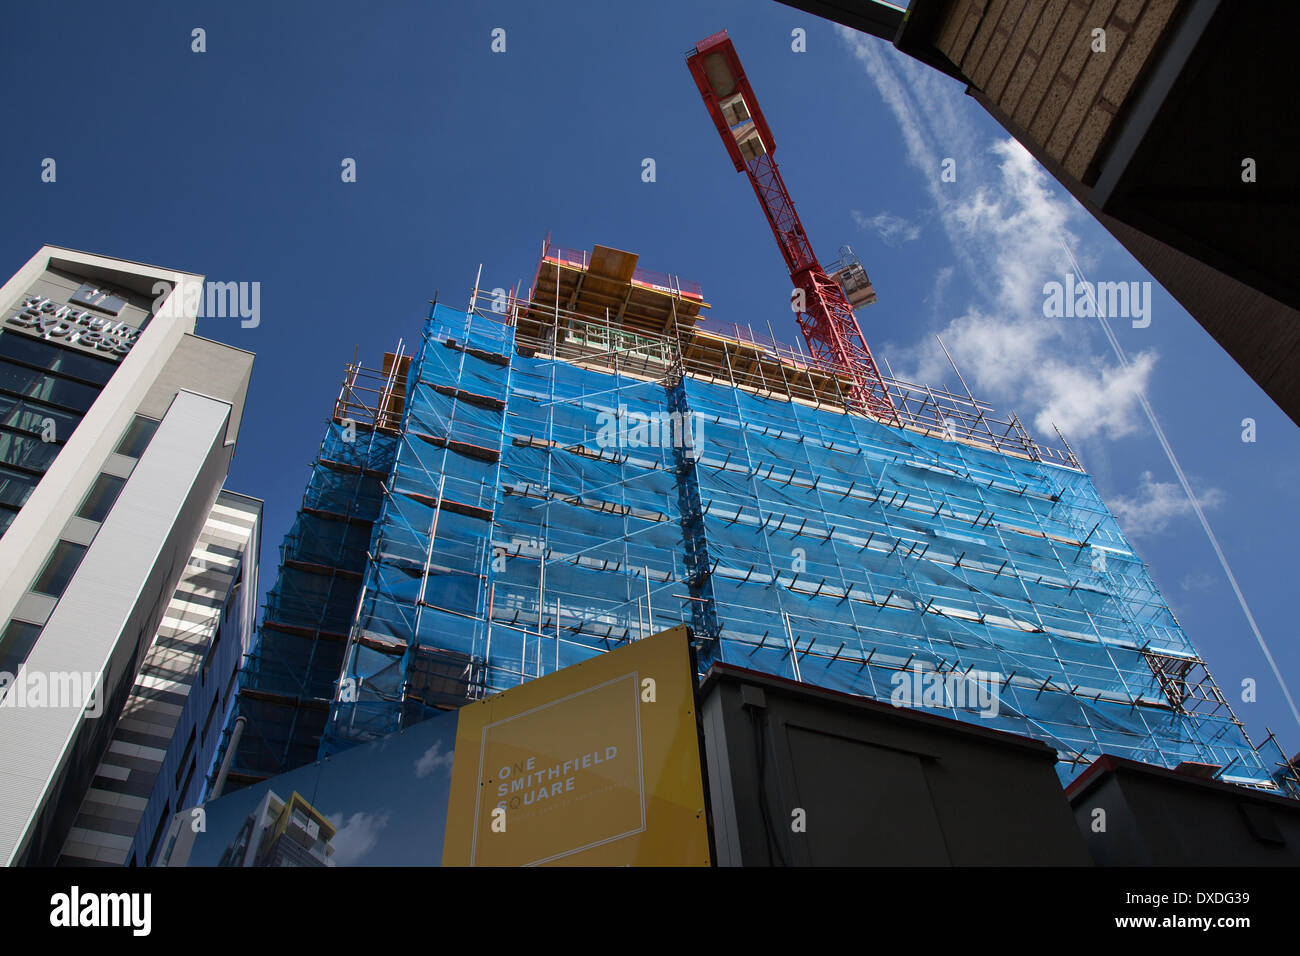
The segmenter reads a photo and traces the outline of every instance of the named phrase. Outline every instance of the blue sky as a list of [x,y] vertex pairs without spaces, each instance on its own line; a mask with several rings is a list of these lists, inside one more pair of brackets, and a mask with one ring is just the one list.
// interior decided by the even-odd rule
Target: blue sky
[[[1062,236],[1092,281],[1149,281],[1147,273],[950,80],[906,58],[881,41],[848,33],[791,8],[758,0],[641,5],[598,3],[130,3],[119,6],[52,1],[8,10],[0,77],[11,144],[0,156],[0,194],[7,220],[0,237],[0,270],[12,274],[44,241],[261,286],[261,324],[243,329],[235,319],[201,319],[199,333],[258,353],[230,488],[266,499],[262,590],[273,584],[278,542],[288,528],[353,347],[368,364],[419,332],[429,298],[464,307],[480,262],[486,288],[531,281],[543,237],[576,249],[598,242],[641,253],[641,265],[701,282],[714,317],[796,338],[781,259],[745,177],[734,172],[683,63],[686,51],[703,36],[729,28],[774,133],[785,178],[823,261],[851,242],[869,271],[880,300],[859,315],[869,342],[898,374],[956,386],[933,338],[941,334],[974,391],[1048,438],[1053,421],[1064,430],[1257,743],[1270,725],[1293,754],[1300,732],[1206,537],[1135,397],[1143,388],[1200,500],[1282,674],[1296,684],[1300,663],[1293,623],[1293,543],[1300,538],[1300,432],[1157,284],[1148,328],[1112,323],[1131,368],[1123,372],[1095,320],[1042,317],[1043,284],[1067,271]],[[956,159],[957,182],[942,183],[938,163]],[[192,28],[206,30],[207,53],[191,52]],[[57,182],[41,182],[43,158],[57,160]],[[1257,702],[1241,702],[1242,679],[1257,681]],[[341,182],[343,159],[357,160],[357,182]],[[807,52],[792,52],[792,29],[807,30]],[[491,52],[493,29],[506,30],[506,52]],[[1257,441],[1242,442],[1242,419],[1255,419]],[[645,157],[656,160],[656,182],[641,179]]]

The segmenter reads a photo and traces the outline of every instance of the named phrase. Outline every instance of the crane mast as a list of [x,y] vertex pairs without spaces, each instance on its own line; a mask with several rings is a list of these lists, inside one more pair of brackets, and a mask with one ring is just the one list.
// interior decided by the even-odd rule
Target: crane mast
[[[853,259],[832,277],[818,261],[773,156],[775,143],[729,37],[724,30],[698,43],[686,62],[737,171],[745,171],[762,207],[785,260],[794,289],[796,318],[815,362],[824,369],[850,378],[848,401],[854,409],[896,425],[899,418],[854,314],[854,307],[875,302],[875,294],[861,266]],[[851,302],[844,288],[848,287],[856,300]],[[796,301],[801,290],[803,303]]]

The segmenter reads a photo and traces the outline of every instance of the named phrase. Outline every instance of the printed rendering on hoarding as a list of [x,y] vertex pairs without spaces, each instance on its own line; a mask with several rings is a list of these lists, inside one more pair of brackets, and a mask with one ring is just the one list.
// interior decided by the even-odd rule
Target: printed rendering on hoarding
[[395,734],[229,794],[202,807],[183,810],[175,816],[160,866],[271,866],[312,867],[437,865],[440,859],[451,779],[451,751],[456,737],[456,713],[451,712]]

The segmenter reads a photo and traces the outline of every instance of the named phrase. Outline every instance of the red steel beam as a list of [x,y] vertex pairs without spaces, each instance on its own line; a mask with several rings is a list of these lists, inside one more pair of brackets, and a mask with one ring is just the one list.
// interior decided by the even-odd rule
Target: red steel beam
[[[839,284],[828,276],[818,261],[774,159],[775,142],[727,33],[723,30],[701,41],[687,57],[688,67],[737,171],[745,171],[762,207],[785,260],[794,288],[804,292],[803,310],[796,309],[798,323],[815,361],[829,372],[847,375],[851,382],[848,402],[859,411],[894,424],[899,424],[897,413],[852,309]],[[724,103],[735,109],[735,96],[741,96],[748,115],[733,125],[724,113]]]

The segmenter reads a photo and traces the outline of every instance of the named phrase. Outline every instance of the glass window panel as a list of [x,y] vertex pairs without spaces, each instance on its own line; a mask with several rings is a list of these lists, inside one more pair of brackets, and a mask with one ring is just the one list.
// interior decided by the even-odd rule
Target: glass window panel
[[125,482],[125,478],[104,474],[99,474],[77,514],[80,517],[93,521],[102,522],[112,507]]
[[31,590],[56,597],[61,596],[88,549],[84,546],[65,541],[59,541]]
[[52,419],[55,439],[62,442],[67,440],[81,419],[80,415],[44,406],[34,401],[0,394],[0,424],[16,429],[39,434],[44,431],[46,419]]
[[138,459],[148,445],[159,423],[157,421],[140,416],[136,416],[116,449],[116,453],[129,457]]
[[40,479],[36,476],[24,474],[4,467],[0,467],[0,504],[21,507],[30,496]]
[[19,435],[0,428],[0,464],[12,465],[38,472],[44,472],[62,447],[55,442],[44,442],[38,437]]
[[41,626],[21,621],[10,621],[0,638],[0,672],[15,674],[25,661],[42,630]]
[[80,412],[86,411],[98,395],[99,387],[60,378],[52,373],[31,369],[0,359],[0,388],[16,395],[64,406]]
[[108,381],[116,367],[116,363],[96,357],[90,354],[19,333],[7,332],[0,335],[0,357],[10,358],[48,370],[101,385]]

